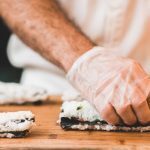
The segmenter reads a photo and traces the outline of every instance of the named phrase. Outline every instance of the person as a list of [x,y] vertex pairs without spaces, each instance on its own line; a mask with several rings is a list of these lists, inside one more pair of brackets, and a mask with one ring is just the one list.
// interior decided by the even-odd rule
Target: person
[[[96,108],[102,118],[111,124],[119,124],[123,122],[128,125],[132,125],[139,123],[144,125],[150,122],[150,111],[147,100],[150,95],[150,66],[150,1],[129,1],[117,0],[113,1],[93,0],[84,0],[80,1],[72,0],[32,0],[28,1],[24,0],[0,0],[0,15],[7,25],[14,33],[11,37],[8,46],[8,56],[11,63],[15,66],[24,68],[21,82],[24,84],[35,84],[47,88],[52,94],[63,94],[65,91],[72,95],[76,90]],[[67,81],[65,78],[67,73]]]

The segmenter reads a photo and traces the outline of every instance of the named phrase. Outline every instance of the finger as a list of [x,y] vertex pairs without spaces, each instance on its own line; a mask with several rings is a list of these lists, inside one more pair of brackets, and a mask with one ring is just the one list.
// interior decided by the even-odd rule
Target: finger
[[147,101],[138,102],[140,101],[139,99],[137,103],[135,102],[132,107],[133,107],[134,110],[136,114],[137,118],[140,123],[144,125],[150,123],[150,111]]
[[132,109],[133,108],[139,122],[144,125],[145,124],[150,123],[150,109],[148,103],[146,99],[147,99],[147,95],[146,95],[140,90],[139,89],[137,86],[134,91],[130,97],[132,105]]
[[127,89],[128,90],[126,86],[124,89],[120,87],[118,88],[116,88],[118,86],[116,86],[114,91],[113,90],[113,94],[112,98],[113,97],[110,102],[114,108],[119,117],[121,118],[124,123],[128,125],[132,125],[136,124],[137,120],[136,116],[132,108],[130,103],[131,103],[127,97],[126,96],[127,91],[126,93]]
[[100,115],[102,118],[103,119],[108,123],[114,125],[116,125],[121,124],[121,120],[115,111],[112,105],[111,104],[107,104],[100,112]]
[[131,106],[132,105],[126,105],[122,106],[120,108],[118,107],[116,107],[116,111],[117,113],[123,121],[125,124],[129,125],[133,125],[137,123],[137,119],[135,114]]

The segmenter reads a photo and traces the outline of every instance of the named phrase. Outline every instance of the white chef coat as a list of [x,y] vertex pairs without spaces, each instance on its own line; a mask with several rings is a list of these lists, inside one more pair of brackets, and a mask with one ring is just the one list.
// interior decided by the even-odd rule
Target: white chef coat
[[[146,72],[150,74],[150,1],[148,0],[90,0],[58,0],[58,2],[61,6],[63,11],[65,11],[66,15],[76,24],[84,34],[96,44],[101,46],[115,48],[118,50],[113,53],[117,53],[118,55],[133,58],[135,59],[142,65]],[[51,94],[56,95],[61,95],[65,93],[72,95],[76,94],[77,92],[70,84],[65,78],[65,72],[50,62],[44,59],[38,54],[23,43],[16,35],[12,35],[9,40],[7,52],[10,61],[14,66],[24,68],[23,75],[22,73],[21,83],[24,84],[37,85],[46,88]]]

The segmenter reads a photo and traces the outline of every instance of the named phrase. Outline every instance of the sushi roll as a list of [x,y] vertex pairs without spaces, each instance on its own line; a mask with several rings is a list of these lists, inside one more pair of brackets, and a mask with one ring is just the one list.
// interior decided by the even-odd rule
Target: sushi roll
[[9,104],[24,104],[28,103],[37,104],[42,102],[47,101],[47,100],[49,96],[46,90],[42,88],[31,86],[23,85],[15,83],[8,83],[0,82],[0,105]]
[[35,118],[34,114],[30,111],[19,111],[15,112],[1,112],[0,115],[0,137],[15,138],[20,137],[24,137],[28,134],[30,130],[33,126],[35,124],[34,121],[35,123]]
[[139,124],[137,124],[133,126],[127,126],[123,124],[121,125],[111,125],[109,124],[101,118],[99,114],[93,106],[87,101],[83,100],[84,101],[67,101],[62,104],[61,110],[58,123],[59,123],[62,128],[66,130],[90,130],[109,131],[115,131],[134,132],[143,132],[150,131],[150,125],[147,125],[143,126]]

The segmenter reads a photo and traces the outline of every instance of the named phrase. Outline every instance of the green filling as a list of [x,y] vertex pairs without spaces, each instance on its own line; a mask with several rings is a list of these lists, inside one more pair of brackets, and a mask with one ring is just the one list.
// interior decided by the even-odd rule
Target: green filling
[[77,110],[81,110],[82,108],[82,106],[78,106],[77,109]]

